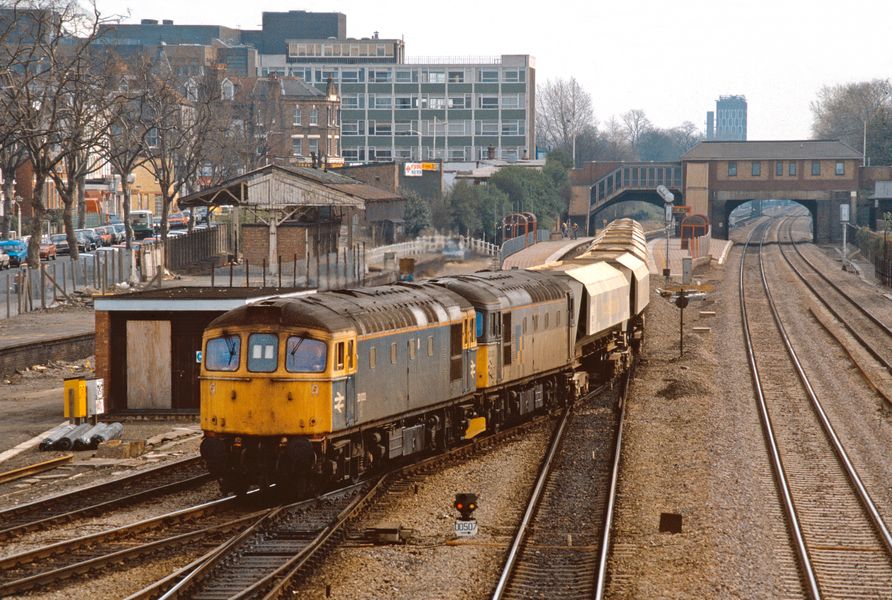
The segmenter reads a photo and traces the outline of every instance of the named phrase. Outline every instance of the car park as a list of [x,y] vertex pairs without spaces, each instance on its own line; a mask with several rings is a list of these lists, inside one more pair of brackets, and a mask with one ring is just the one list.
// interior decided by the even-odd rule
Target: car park
[[39,255],[41,259],[51,260],[55,260],[58,252],[57,247],[50,237],[45,237],[41,239],[39,247]]
[[4,241],[0,241],[0,250],[4,251],[9,257],[11,266],[18,266],[25,263],[27,259],[27,246],[22,240],[6,240]]
[[70,254],[70,249],[67,237],[67,235],[63,233],[58,234],[53,234],[50,238],[54,244],[56,248],[56,253],[59,255],[66,255]]
[[11,265],[10,262],[10,257],[4,252],[0,249],[0,269],[9,269]]

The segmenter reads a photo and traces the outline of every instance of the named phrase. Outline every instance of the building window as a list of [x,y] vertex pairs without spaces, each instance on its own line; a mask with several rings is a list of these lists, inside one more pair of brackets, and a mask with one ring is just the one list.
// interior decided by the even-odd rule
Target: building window
[[775,172],[776,176],[783,176],[783,162],[781,161],[776,161],[776,167]]
[[433,70],[427,70],[425,69],[422,74],[422,83],[446,83],[446,75],[445,71]]
[[295,106],[293,114],[293,125],[298,127],[302,125],[302,121],[301,108],[300,106]]
[[846,175],[845,174],[844,162],[840,161],[838,161],[835,165],[835,175],[840,176]]
[[752,162],[751,171],[751,175],[755,177],[757,177],[761,175],[761,162],[759,161],[754,161]]
[[502,76],[504,82],[514,83],[521,82],[525,80],[525,70],[504,69]]
[[418,82],[418,71],[413,69],[414,70],[396,70],[396,83],[414,83]]
[[821,164],[819,160],[813,160],[811,163],[811,174],[814,176],[819,176],[821,173]]
[[394,104],[395,109],[400,110],[405,110],[413,108],[413,97],[406,95],[404,96],[397,96],[394,98],[395,106]]
[[341,99],[341,109],[360,109],[365,108],[365,95],[344,95]]
[[392,109],[393,101],[393,97],[388,95],[375,95],[373,102],[370,102],[370,108],[388,110]]
[[523,107],[523,101],[522,96],[518,95],[507,95],[502,97],[502,109],[518,109]]
[[311,156],[314,154],[318,156],[319,152],[319,138],[311,138],[307,140],[309,146],[308,150]]
[[292,138],[292,152],[294,156],[298,156],[302,155],[302,138]]
[[788,166],[788,175],[792,176],[796,176],[797,174],[797,164],[795,161],[791,161]]
[[388,83],[392,81],[392,71],[388,70],[372,70],[369,74],[369,81],[372,82],[384,83]]
[[313,126],[318,125],[318,121],[319,113],[318,109],[314,106],[311,110],[309,114],[309,125]]
[[341,72],[341,83],[355,83],[359,82],[363,80],[361,76],[363,69],[357,70],[345,70]]
[[448,72],[448,83],[463,83],[465,80],[465,72],[462,70],[452,71],[452,70]]
[[452,96],[448,97],[448,108],[453,109],[468,109],[472,108],[471,103],[471,96],[472,95],[468,94]]
[[499,100],[498,96],[478,96],[478,108],[483,109],[499,109]]
[[735,161],[729,161],[728,164],[728,176],[731,177],[736,177],[737,175],[737,162]]
[[498,83],[499,79],[499,71],[496,69],[479,69],[478,72],[478,82],[483,83]]

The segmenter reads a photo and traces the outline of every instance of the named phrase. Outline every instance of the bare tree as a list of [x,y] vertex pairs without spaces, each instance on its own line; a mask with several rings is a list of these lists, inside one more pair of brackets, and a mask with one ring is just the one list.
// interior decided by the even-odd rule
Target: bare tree
[[106,53],[96,52],[82,55],[71,66],[73,76],[63,98],[65,115],[61,122],[57,138],[59,151],[62,157],[59,168],[51,169],[50,174],[63,203],[63,220],[72,259],[78,259],[78,249],[74,221],[73,208],[78,208],[78,227],[83,228],[85,224],[85,177],[100,167],[108,160],[101,147],[107,140],[109,108],[114,102],[114,90],[108,90],[108,79],[111,57]]
[[14,133],[26,151],[33,169],[34,184],[31,202],[32,214],[28,261],[34,267],[38,266],[40,237],[47,209],[45,199],[46,182],[65,157],[60,145],[64,124],[70,117],[70,98],[79,75],[78,65],[98,35],[101,19],[95,5],[85,12],[72,0],[38,0],[18,5],[16,20],[17,33],[6,38],[7,47],[3,52],[18,61],[4,73],[0,95],[0,110],[5,111],[14,125]]
[[813,125],[813,134],[819,138],[838,138],[857,148],[859,136],[862,148],[862,165],[868,164],[868,125],[880,115],[888,115],[892,108],[892,86],[888,79],[875,79],[870,81],[844,84],[832,86],[825,86],[819,91],[817,100],[810,104],[814,116]]
[[652,125],[642,109],[632,109],[623,114],[621,118],[623,125],[626,139],[635,154],[637,155],[639,143],[643,134],[647,131],[652,128]]
[[577,80],[572,77],[568,80],[560,79],[548,81],[537,90],[537,128],[546,146],[566,149],[573,156],[574,167],[576,164],[576,154],[575,150],[576,140],[586,129],[595,125],[591,95],[583,89]]
[[173,200],[184,191],[197,188],[196,180],[201,166],[208,154],[208,147],[218,135],[220,130],[230,125],[221,114],[221,102],[220,79],[217,71],[209,71],[201,77],[180,81],[170,69],[161,64],[156,63],[154,86],[146,98],[146,107],[150,116],[153,130],[148,150],[148,163],[159,186],[162,198],[161,239],[166,241],[168,217]]
[[11,230],[15,175],[18,168],[27,162],[28,156],[23,145],[14,139],[9,139],[0,149],[0,171],[2,171],[3,215],[0,226],[0,238],[9,239]]

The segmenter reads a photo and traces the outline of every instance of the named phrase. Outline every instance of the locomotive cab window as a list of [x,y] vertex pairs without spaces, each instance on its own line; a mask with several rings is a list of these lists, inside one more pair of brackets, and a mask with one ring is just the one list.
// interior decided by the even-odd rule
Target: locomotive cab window
[[347,369],[353,369],[354,365],[354,342],[355,341],[351,340],[347,342]]
[[289,336],[286,343],[285,368],[287,372],[321,372],[325,370],[327,355],[327,346],[323,341],[297,336]]
[[335,370],[343,370],[345,365],[345,342],[340,342],[336,344],[336,359]]
[[254,372],[272,372],[276,370],[277,364],[278,336],[274,334],[263,334],[250,334],[248,342],[248,360],[247,362],[248,370]]
[[478,341],[481,341],[484,335],[485,330],[485,318],[484,313],[480,311],[476,311],[476,337]]
[[234,371],[239,368],[240,356],[240,337],[236,335],[227,335],[208,340],[205,352],[205,369],[212,371]]

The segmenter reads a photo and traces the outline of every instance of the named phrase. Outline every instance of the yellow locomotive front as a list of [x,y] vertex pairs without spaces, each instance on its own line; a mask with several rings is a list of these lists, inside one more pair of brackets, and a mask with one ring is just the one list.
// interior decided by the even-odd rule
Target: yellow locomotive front
[[201,376],[201,426],[205,435],[200,450],[211,474],[220,481],[223,492],[242,492],[252,485],[286,484],[290,487],[306,480],[316,465],[319,449],[337,424],[332,421],[342,383],[355,372],[355,336],[350,332],[333,332],[318,328],[285,326],[256,318],[227,318],[219,327],[215,321],[205,332]]

